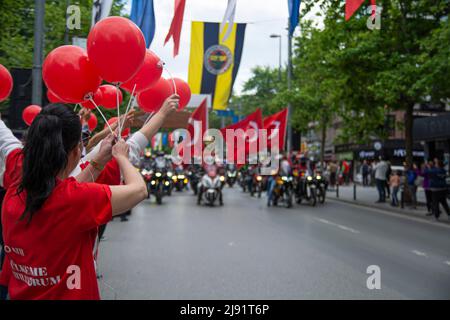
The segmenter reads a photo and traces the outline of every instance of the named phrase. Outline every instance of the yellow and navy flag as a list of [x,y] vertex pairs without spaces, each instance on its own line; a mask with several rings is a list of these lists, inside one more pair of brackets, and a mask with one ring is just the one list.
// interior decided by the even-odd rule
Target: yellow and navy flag
[[238,71],[242,54],[246,25],[240,23],[234,24],[230,35],[223,43],[222,40],[228,28],[228,25],[220,33],[220,23],[198,22],[192,22],[191,39],[191,46],[188,81],[193,94],[211,94],[213,109],[220,110],[226,110],[233,86]]

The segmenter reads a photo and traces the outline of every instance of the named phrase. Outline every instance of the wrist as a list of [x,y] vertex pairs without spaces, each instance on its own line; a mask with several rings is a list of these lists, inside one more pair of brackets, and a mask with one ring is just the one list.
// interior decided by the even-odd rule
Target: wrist
[[128,156],[121,154],[115,156],[116,161],[120,162],[127,161],[128,161]]

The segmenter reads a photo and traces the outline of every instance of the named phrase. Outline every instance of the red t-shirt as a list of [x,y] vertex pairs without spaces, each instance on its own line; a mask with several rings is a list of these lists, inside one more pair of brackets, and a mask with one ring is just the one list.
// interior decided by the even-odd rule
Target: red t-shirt
[[26,192],[17,195],[17,184],[22,163],[20,150],[11,152],[7,159],[4,183],[8,189],[2,206],[2,220],[6,257],[2,276],[4,272],[8,278],[8,286],[11,299],[99,299],[99,293],[94,265],[92,247],[97,227],[108,222],[112,218],[111,193],[109,186],[95,183],[79,183],[73,177],[57,182],[55,188],[40,210],[35,213],[30,223],[26,220],[18,221],[25,207],[24,203]]

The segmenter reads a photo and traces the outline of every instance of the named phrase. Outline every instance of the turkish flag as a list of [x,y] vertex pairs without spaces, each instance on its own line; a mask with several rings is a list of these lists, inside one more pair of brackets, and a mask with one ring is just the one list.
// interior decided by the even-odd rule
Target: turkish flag
[[[192,157],[201,158],[203,150],[203,136],[206,131],[208,127],[208,120],[207,113],[208,111],[206,98],[200,105],[191,115],[188,121],[188,125],[187,130],[189,134],[188,139],[181,144],[183,148],[190,148],[191,153],[190,156]],[[182,149],[179,156],[183,156]]]
[[[245,163],[247,155],[257,153],[258,151],[258,130],[263,128],[262,115],[261,109],[258,109],[241,121],[221,129],[222,134],[227,144],[227,161],[233,161],[239,165]],[[239,143],[238,140],[244,141],[246,143]],[[233,141],[235,143],[227,143]],[[230,157],[233,153],[234,157]],[[226,136],[231,134],[233,136]]]
[[[346,0],[345,11],[345,19],[348,20],[353,16],[353,15],[360,7],[365,0]],[[376,0],[371,0],[371,4],[374,5],[376,5]]]
[[279,112],[263,119],[263,128],[267,130],[267,147],[272,146],[272,141],[278,140],[278,146],[279,150],[284,150],[284,144],[286,133],[288,112],[287,108]]

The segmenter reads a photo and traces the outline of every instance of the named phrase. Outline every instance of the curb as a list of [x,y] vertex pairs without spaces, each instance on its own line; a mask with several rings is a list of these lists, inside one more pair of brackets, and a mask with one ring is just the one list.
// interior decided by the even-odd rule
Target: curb
[[380,207],[352,200],[340,199],[342,198],[327,197],[327,199],[336,201],[365,208],[368,208],[382,211],[399,216],[406,218],[410,218],[416,220],[418,220],[436,225],[441,225],[450,226],[450,221],[442,220],[446,218],[445,217],[445,213],[441,214],[441,220],[437,221],[433,220],[426,216],[413,214],[409,214],[402,209],[390,208]]

